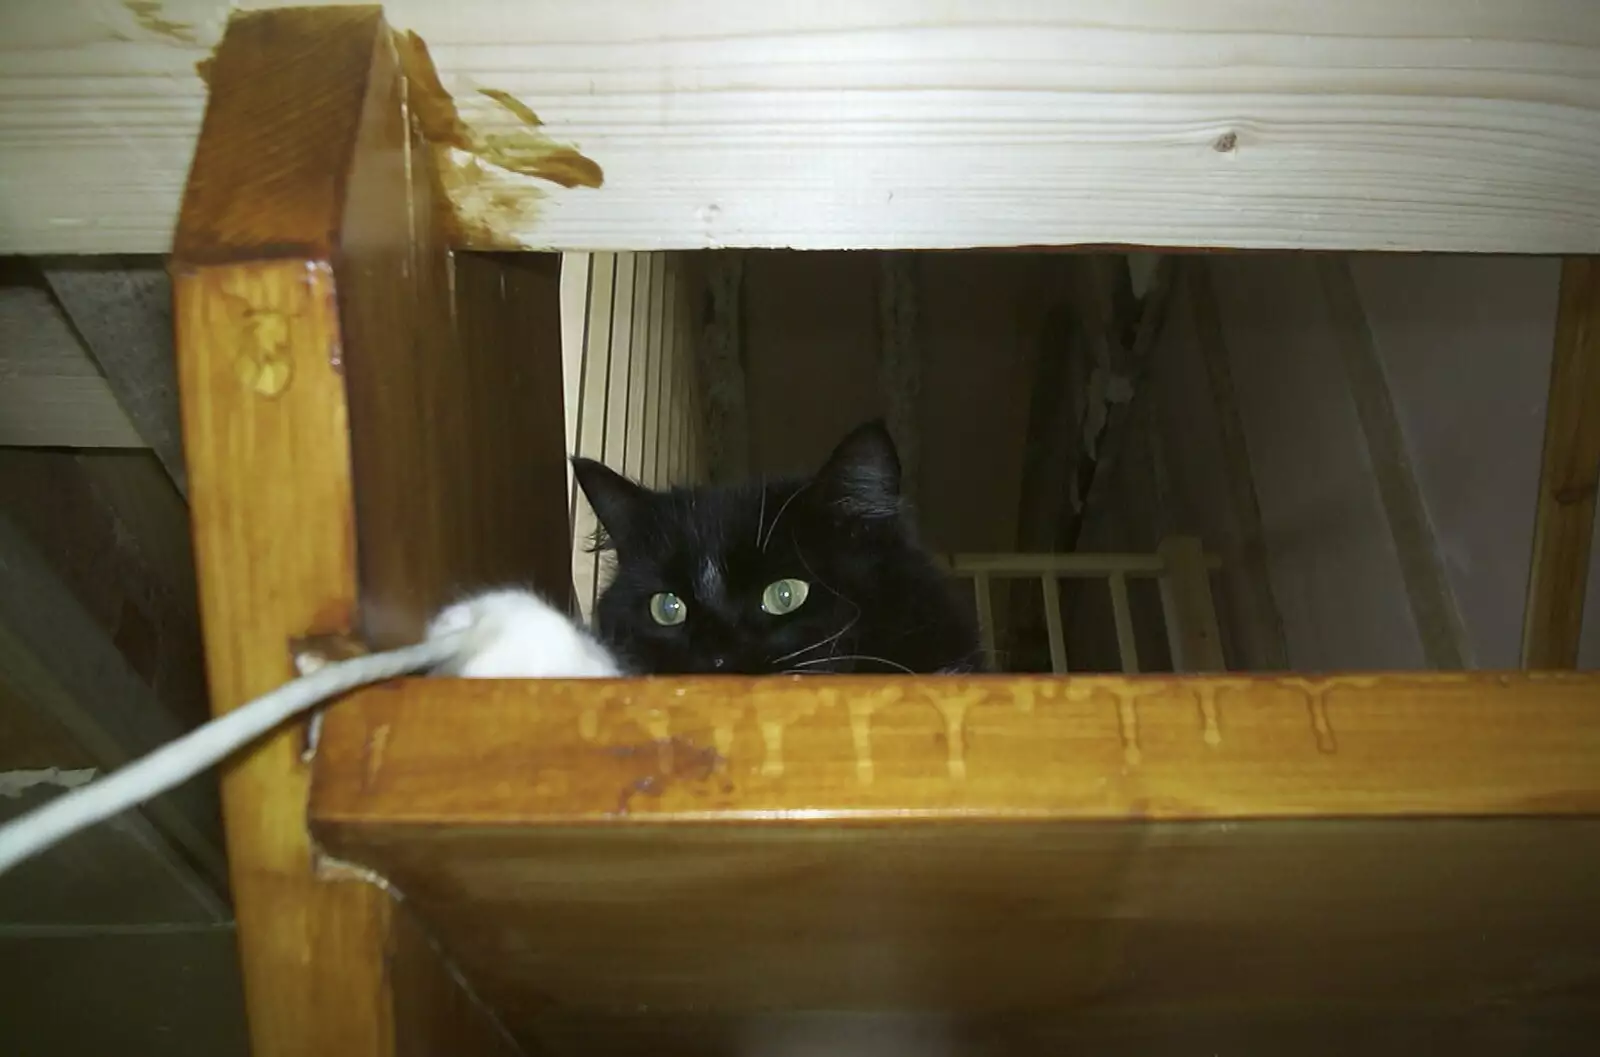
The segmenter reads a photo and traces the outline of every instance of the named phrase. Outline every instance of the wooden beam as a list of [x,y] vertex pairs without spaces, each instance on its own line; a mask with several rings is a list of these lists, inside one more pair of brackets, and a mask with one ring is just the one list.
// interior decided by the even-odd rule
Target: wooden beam
[[181,493],[186,489],[181,444],[173,346],[170,279],[158,260],[79,258],[49,260],[42,264],[45,279],[140,437],[156,454]]
[[1209,268],[1205,260],[1197,258],[1182,262],[1182,279],[1187,283],[1197,343],[1206,371],[1210,397],[1215,409],[1229,501],[1240,536],[1241,579],[1246,588],[1241,603],[1254,629],[1261,654],[1253,668],[1278,672],[1289,668],[1290,662],[1282,618],[1271,586],[1262,516],[1248,446],[1233,381],[1229,354]]
[[[292,677],[291,640],[314,632],[360,634],[378,645],[414,639],[428,615],[457,592],[487,583],[530,582],[558,595],[571,569],[565,527],[557,262],[451,258],[441,241],[432,157],[419,140],[391,32],[377,7],[290,8],[235,16],[211,66],[212,91],[173,250],[176,346],[196,556],[213,710],[224,714]],[[262,1057],[334,1053],[360,1057],[443,1051],[501,1057],[517,1050],[414,919],[385,890],[347,873],[324,877],[304,824],[309,782],[303,725],[279,731],[237,758],[222,777],[229,857],[253,1055]]]
[[1350,392],[1394,545],[1410,609],[1428,668],[1441,671],[1473,666],[1473,652],[1411,463],[1411,458],[1385,374],[1347,259],[1343,255],[1320,257],[1315,261],[1334,340],[1350,385]]
[[1600,257],[1577,257],[1563,263],[1528,590],[1525,605],[1522,657],[1525,668],[1571,668],[1577,666],[1590,564],[1597,490],[1600,485]]
[[[896,2],[791,6],[712,0],[670,5],[634,0],[596,6],[391,0],[387,17],[427,41],[454,102],[424,114],[447,169],[463,244],[488,248],[697,249],[710,247],[885,248],[1114,244],[1557,253],[1600,253],[1600,78],[1600,8],[1581,1],[1505,7],[1430,0],[1399,4],[1196,4],[1170,0],[1132,0],[1107,10],[1041,0],[947,2],[934,14]],[[232,6],[265,7],[277,0],[189,0],[152,19],[143,5],[1,4],[0,186],[6,187],[0,252],[165,252],[206,97],[197,66],[213,51]]]
[[46,289],[28,285],[0,286],[0,446],[87,448],[143,448],[146,444]]

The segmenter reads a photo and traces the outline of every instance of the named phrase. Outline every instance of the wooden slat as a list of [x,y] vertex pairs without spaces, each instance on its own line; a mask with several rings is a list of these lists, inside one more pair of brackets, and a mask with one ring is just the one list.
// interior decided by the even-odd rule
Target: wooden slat
[[1112,606],[1113,618],[1121,669],[1124,674],[1137,674],[1140,670],[1136,638],[1126,577],[1119,573],[1113,573],[1108,580],[1109,593]]
[[[591,257],[577,420],[577,441],[571,453],[599,459],[603,452],[605,429],[605,400],[609,383],[611,327],[615,287],[617,254],[596,252]],[[586,498],[573,481],[571,517],[576,544],[572,556],[574,582],[579,610],[586,619],[593,610],[599,591],[600,566],[598,558],[589,548],[599,524]]]
[[1524,668],[1571,668],[1577,665],[1590,563],[1597,493],[1600,488],[1600,257],[1571,258],[1563,264],[1529,582],[1525,605],[1522,653]]
[[985,572],[977,572],[973,577],[974,597],[977,621],[979,626],[980,645],[987,663],[992,666],[998,665],[996,644],[995,611],[991,578]]
[[[581,404],[582,384],[588,320],[587,315],[591,273],[591,255],[584,253],[562,254],[560,311],[562,331],[563,404],[566,451],[570,455],[578,450],[578,421]],[[567,472],[569,528],[573,528],[577,489],[575,476],[569,461]]]
[[[995,1031],[1028,1016],[1236,1018],[1234,1028],[1290,1015],[1338,1028],[1347,1016],[1447,1009],[1515,1023],[1559,993],[1596,1021],[1592,978],[1600,966],[1600,822],[1600,676],[1417,675],[1330,678],[990,678],[670,679],[603,684],[416,681],[353,696],[328,716],[316,770],[312,826],[336,853],[379,869],[405,891],[523,1038],[542,1041],[548,1021],[587,1016],[644,1029],[690,1011],[744,1028],[745,1047],[764,1037],[761,1015],[810,1009],[985,1016]],[[1052,1054],[1049,1040],[1021,1037],[1003,1053]],[[386,752],[376,762],[369,748],[381,730]]]
[[1165,623],[1175,672],[1219,672],[1225,670],[1220,631],[1208,572],[1200,542],[1192,537],[1172,537],[1162,541],[1159,552],[1166,568],[1159,582]]
[[[213,89],[176,239],[173,266],[179,378],[197,564],[213,709],[225,713],[291,677],[290,640],[310,633],[366,633],[380,642],[415,634],[420,620],[452,591],[480,580],[555,576],[521,504],[561,510],[559,407],[559,364],[554,274],[490,276],[488,260],[449,262],[435,236],[430,159],[408,121],[392,37],[377,8],[288,9],[235,18],[210,70]],[[229,857],[253,1053],[258,1057],[331,1053],[377,1057],[439,1048],[447,1037],[460,1053],[508,1054],[513,1047],[382,889],[354,879],[320,881],[303,819],[308,792],[303,729],[288,729],[234,760],[223,780]],[[527,325],[547,287],[548,318],[509,334],[512,321]],[[502,289],[534,300],[519,311],[498,305]],[[548,383],[529,357],[548,357],[557,381]],[[553,464],[539,463],[542,432],[550,432]],[[565,539],[556,531],[553,553],[565,568]]]
[[1053,674],[1065,674],[1069,671],[1061,607],[1061,597],[1059,580],[1054,575],[1047,575],[1040,578],[1052,669]]
[[655,263],[652,270],[649,297],[646,409],[644,420],[644,449],[641,481],[652,488],[661,484],[658,468],[662,440],[661,432],[665,414],[663,402],[666,341],[664,331],[666,316],[666,273],[669,262],[662,254],[654,254]]
[[630,369],[626,413],[628,426],[626,450],[618,468],[633,479],[640,479],[644,463],[645,434],[648,427],[646,419],[646,401],[649,380],[651,287],[654,273],[660,262],[660,255],[651,253],[635,254],[634,284],[630,295],[632,324]]
[[602,457],[605,437],[605,401],[609,384],[610,356],[618,255],[609,253],[592,254],[588,304],[578,418],[576,453],[595,458]]
[[662,405],[664,417],[657,428],[660,439],[656,471],[662,486],[676,485],[682,483],[677,477],[676,438],[680,423],[679,392],[680,372],[678,321],[679,316],[678,273],[676,262],[669,258],[666,262],[666,271],[663,288],[664,308],[662,327],[662,353],[664,360],[662,383]]
[[620,471],[624,470],[626,450],[630,431],[629,409],[632,375],[635,362],[634,347],[636,299],[636,266],[639,254],[623,253],[617,256],[611,319],[608,380],[604,398],[604,437],[599,460]]
[[[1039,0],[959,0],[930,12],[890,0],[839,6],[628,0],[597,6],[395,0],[386,7],[394,25],[419,32],[441,62],[441,79],[475,133],[453,165],[452,193],[467,217],[460,234],[480,246],[696,249],[713,246],[824,248],[1130,244],[1592,253],[1600,250],[1600,79],[1600,10],[1581,0],[1548,0],[1518,7],[1425,0],[1402,4],[1127,2],[1107,9]],[[216,43],[230,0],[186,0],[162,8],[13,2],[0,7],[0,186],[7,188],[0,252],[165,251],[201,111],[205,87],[195,68]],[[486,165],[524,143],[542,148],[539,132],[578,147],[604,171],[604,186],[567,188]],[[547,124],[529,128],[528,107]]]

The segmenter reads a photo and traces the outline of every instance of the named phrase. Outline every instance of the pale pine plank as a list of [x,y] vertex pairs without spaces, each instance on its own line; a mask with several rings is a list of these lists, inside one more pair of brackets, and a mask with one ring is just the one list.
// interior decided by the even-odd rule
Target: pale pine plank
[[[388,18],[425,38],[466,119],[483,135],[527,136],[521,119],[477,90],[506,91],[539,113],[552,140],[576,145],[605,170],[602,189],[564,189],[527,177],[489,174],[456,195],[496,206],[471,218],[467,237],[496,245],[588,249],[750,246],[825,248],[1117,243],[1259,247],[1600,252],[1600,8],[1586,0],[1540,0],[1531,4],[1247,2],[1222,5],[1150,0],[1121,3],[961,0],[930,10],[895,0],[839,6],[621,0],[597,6],[393,0]],[[0,252],[165,251],[201,114],[205,88],[194,67],[216,44],[230,7],[226,0],[170,0],[157,20],[135,14],[143,5],[74,5],[25,0],[0,9],[0,181],[9,199],[0,220]]]

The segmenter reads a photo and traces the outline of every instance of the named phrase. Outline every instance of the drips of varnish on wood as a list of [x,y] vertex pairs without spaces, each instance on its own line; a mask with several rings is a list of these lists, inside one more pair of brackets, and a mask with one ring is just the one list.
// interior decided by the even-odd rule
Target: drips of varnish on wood
[[932,1016],[937,1038],[1010,1038],[997,1052],[1051,1053],[1043,1038],[1095,1038],[1129,1048],[1184,1038],[1229,1044],[1272,1029],[1311,1035],[1376,1016],[1398,1022],[1477,1007],[1523,1015],[1600,971],[1600,909],[1590,895],[1600,878],[1600,715],[1592,676],[1420,676],[1326,677],[716,680],[530,684],[416,680],[357,694],[328,718],[315,769],[312,829],[333,854],[373,867],[400,887],[519,1037],[578,1053],[598,1035],[674,1052],[740,1052],[730,1037],[758,1022],[774,1038],[787,1018],[853,1010],[858,1044],[880,1019],[915,1011]]
[[[467,233],[474,249],[523,245],[581,250],[729,247],[906,248],[1087,244],[1590,254],[1600,247],[1600,194],[1589,179],[1600,115],[1592,79],[1598,24],[1595,6],[1574,1],[1514,9],[1426,0],[1400,5],[1210,4],[1137,0],[1111,8],[1022,0],[1004,9],[969,0],[924,10],[892,3],[788,5],[706,0],[681,5],[621,0],[600,8],[478,0],[393,0],[384,7],[391,25],[425,37],[468,121],[487,133],[509,133],[521,123],[466,106],[477,87],[512,93],[607,172],[600,194],[486,171],[505,192]],[[229,15],[227,0],[137,0],[132,14],[112,4],[0,4],[0,30],[24,72],[7,80],[1,116],[9,207],[0,218],[0,250],[11,253],[166,252],[206,86],[189,72]],[[537,220],[522,224],[524,192]]]

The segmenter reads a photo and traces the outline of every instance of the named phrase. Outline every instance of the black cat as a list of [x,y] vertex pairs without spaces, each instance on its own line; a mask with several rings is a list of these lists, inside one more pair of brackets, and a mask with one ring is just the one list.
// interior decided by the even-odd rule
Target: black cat
[[616,552],[616,572],[595,610],[595,632],[629,670],[641,673],[955,673],[981,670],[982,656],[974,617],[918,543],[901,497],[899,459],[885,425],[874,421],[848,434],[814,478],[773,483],[650,491],[591,459],[574,458],[575,474],[601,524],[594,547]]

